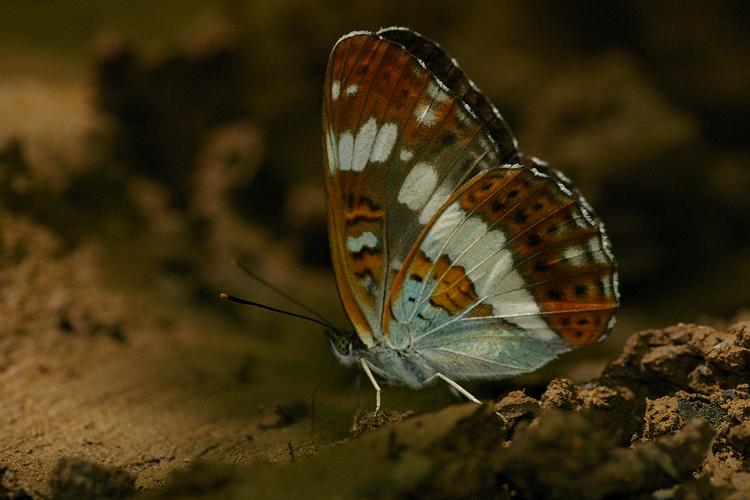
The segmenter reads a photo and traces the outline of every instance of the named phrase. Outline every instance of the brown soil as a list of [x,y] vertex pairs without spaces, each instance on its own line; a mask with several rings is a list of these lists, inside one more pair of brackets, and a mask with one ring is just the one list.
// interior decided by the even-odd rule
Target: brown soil
[[[65,314],[60,339],[73,339],[44,356],[44,343],[21,334],[4,343],[4,351],[35,363],[6,363],[3,379],[8,436],[3,441],[2,493],[10,498],[51,494],[54,498],[130,497],[140,488],[159,498],[232,497],[268,496],[282,498],[306,491],[313,477],[318,477],[312,497],[351,496],[546,498],[601,498],[657,495],[661,498],[744,498],[750,494],[750,472],[746,460],[750,441],[750,323],[739,323],[723,331],[704,326],[684,324],[632,334],[620,356],[598,377],[579,385],[566,378],[554,379],[538,398],[513,390],[495,404],[479,408],[466,404],[435,412],[363,414],[353,423],[350,438],[311,438],[304,429],[310,423],[307,404],[277,404],[252,415],[235,406],[225,411],[200,411],[226,396],[226,376],[194,361],[185,374],[174,374],[155,343],[111,334],[114,326]],[[239,353],[233,372],[239,387],[247,387],[251,364]],[[168,343],[187,356],[190,342],[176,334]],[[174,384],[174,377],[193,379],[192,388]]]
[[[422,414],[322,450],[309,460],[274,468],[263,467],[229,472],[225,482],[205,494],[270,494],[279,498],[305,490],[307,475],[328,470],[312,497],[351,496],[421,498],[717,498],[745,499],[750,493],[750,472],[745,457],[750,445],[750,395],[747,381],[750,375],[750,323],[740,323],[724,331],[696,325],[678,325],[661,330],[643,331],[632,335],[620,357],[608,365],[601,376],[580,385],[565,379],[554,379],[538,399],[517,391],[512,392],[495,404],[474,410],[469,404],[435,413]],[[181,479],[176,480],[159,496],[167,498],[180,492],[188,496],[196,491],[181,490]]]

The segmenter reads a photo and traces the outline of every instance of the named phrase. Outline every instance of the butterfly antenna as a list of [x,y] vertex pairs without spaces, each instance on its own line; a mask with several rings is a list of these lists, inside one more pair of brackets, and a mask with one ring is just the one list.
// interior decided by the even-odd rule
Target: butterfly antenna
[[284,310],[256,302],[236,297],[225,292],[221,292],[219,295],[220,299],[226,300],[240,304],[252,306],[267,310],[313,322],[338,332],[338,330],[330,324],[327,323],[318,319],[289,311]]
[[335,331],[338,331],[329,320],[308,306],[276,287],[253,271],[243,262],[233,258],[233,263],[250,277],[278,294],[297,306],[310,313],[327,326]]

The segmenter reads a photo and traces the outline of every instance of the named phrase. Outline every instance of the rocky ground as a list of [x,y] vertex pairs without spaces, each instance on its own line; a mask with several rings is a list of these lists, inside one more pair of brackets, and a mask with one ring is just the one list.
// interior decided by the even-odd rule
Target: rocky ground
[[[721,331],[705,326],[680,324],[661,330],[647,330],[631,335],[621,355],[607,366],[601,376],[577,385],[565,377],[553,380],[538,398],[514,390],[497,402],[478,409],[467,405],[426,414],[364,415],[355,424],[351,438],[319,451],[315,457],[281,467],[259,467],[248,472],[240,469],[214,469],[210,481],[193,486],[209,488],[204,494],[249,495],[271,492],[279,496],[305,492],[306,476],[325,472],[313,497],[350,496],[413,498],[681,498],[747,498],[750,493],[750,472],[746,458],[750,436],[750,322],[743,322]],[[183,488],[184,474],[157,496],[166,498],[194,492]],[[361,426],[373,429],[362,435]]]
[[[209,416],[195,408],[211,404],[201,386],[219,384],[196,380],[198,390],[170,388],[154,373],[124,375],[118,384],[111,383],[112,373],[133,362],[136,345],[115,346],[117,360],[103,352],[124,341],[108,338],[109,348],[91,347],[87,354],[110,366],[93,376],[110,379],[106,391],[86,390],[73,380],[87,376],[56,373],[61,367],[29,366],[48,388],[31,391],[19,368],[10,371],[12,413],[11,440],[3,439],[5,457],[0,491],[4,498],[128,498],[136,494],[151,498],[274,498],[305,497],[452,498],[458,497],[503,498],[746,498],[750,493],[750,468],[746,459],[750,446],[750,322],[740,322],[724,330],[685,324],[632,334],[619,357],[607,365],[600,376],[578,384],[564,377],[552,380],[537,397],[515,389],[496,402],[479,407],[467,403],[434,411],[363,413],[352,423],[348,437],[309,434],[310,408],[305,402],[264,408],[251,417],[241,407]],[[53,379],[73,389],[68,397],[53,401],[43,399],[55,392]],[[249,366],[235,373],[241,385],[252,384]],[[138,387],[146,382],[150,388],[147,402]],[[178,415],[177,407],[190,408],[194,415]]]

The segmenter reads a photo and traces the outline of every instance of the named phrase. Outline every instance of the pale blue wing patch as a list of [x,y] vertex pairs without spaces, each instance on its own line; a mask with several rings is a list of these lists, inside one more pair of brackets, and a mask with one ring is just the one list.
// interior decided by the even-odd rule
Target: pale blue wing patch
[[417,313],[415,309],[418,295],[422,289],[423,283],[413,279],[409,278],[404,280],[403,284],[391,306],[391,312],[395,321],[391,322],[386,340],[392,348],[403,348],[410,345],[414,337],[414,332],[427,331],[437,328],[451,320],[451,315],[441,308],[423,305]]
[[503,327],[496,322],[492,325],[486,324],[478,328],[464,327],[451,330],[450,335],[429,337],[415,344],[413,348],[416,356],[424,360],[437,371],[453,379],[495,379],[513,376],[535,370],[571,348],[562,338],[547,329],[533,330]]
[[537,369],[571,348],[563,339],[548,330],[524,330],[495,320],[494,324],[486,324],[475,327],[464,325],[450,331],[450,335],[431,337],[415,344],[409,349],[400,352],[388,347],[374,347],[362,353],[379,376],[392,383],[402,383],[414,388],[420,388],[438,372],[454,380],[481,379],[499,379],[526,373]]

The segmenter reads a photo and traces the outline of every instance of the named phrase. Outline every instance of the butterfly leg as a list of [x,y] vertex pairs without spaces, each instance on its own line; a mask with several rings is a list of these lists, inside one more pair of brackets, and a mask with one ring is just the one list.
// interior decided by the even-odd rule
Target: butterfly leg
[[456,382],[443,374],[438,372],[425,381],[426,384],[435,378],[439,378],[443,380],[465,397],[470,401],[477,404],[481,404],[483,403],[479,400],[464,388]]
[[375,413],[378,413],[381,405],[381,389],[379,385],[375,379],[371,371],[369,366],[364,358],[360,358],[360,363],[363,369],[370,381],[374,388],[376,392],[376,400]]

